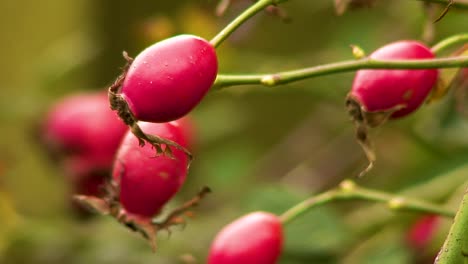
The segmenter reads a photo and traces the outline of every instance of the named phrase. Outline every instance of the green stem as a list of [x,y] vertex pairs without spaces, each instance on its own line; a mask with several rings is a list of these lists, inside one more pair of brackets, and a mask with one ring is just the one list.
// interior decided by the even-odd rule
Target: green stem
[[[468,3],[464,2],[455,1],[452,6],[452,7],[464,9],[468,9]],[[420,1],[434,3],[442,4],[447,5],[449,4],[449,1],[447,0],[417,0]]]
[[341,200],[347,200],[356,199],[386,203],[389,208],[393,210],[408,210],[436,214],[448,217],[452,217],[456,216],[453,212],[438,205],[414,199],[404,197],[380,191],[365,188],[357,186],[352,180],[345,180],[338,187],[312,197],[303,201],[291,208],[281,215],[281,220],[283,224],[287,224],[296,219],[313,208],[332,201]]
[[267,86],[275,86],[314,77],[363,69],[416,69],[439,68],[455,68],[468,66],[468,56],[422,60],[378,60],[367,58],[356,60],[345,61],[317,66],[295,70],[268,74],[238,75],[227,75],[219,74],[213,87],[215,89],[219,89],[225,87],[239,85],[248,85],[259,84]]
[[468,263],[468,189],[467,189],[464,196],[459,209],[455,217],[454,222],[451,227],[448,235],[443,245],[435,262],[436,264],[463,263]]
[[228,37],[239,27],[250,18],[268,6],[273,4],[277,4],[288,0],[259,0],[247,9],[237,17],[231,22],[214,37],[210,42],[216,49],[227,37]]
[[468,41],[468,33],[464,33],[464,34],[455,35],[445,39],[441,41],[432,47],[432,51],[436,54],[439,54],[448,48],[454,45],[462,43],[467,43]]

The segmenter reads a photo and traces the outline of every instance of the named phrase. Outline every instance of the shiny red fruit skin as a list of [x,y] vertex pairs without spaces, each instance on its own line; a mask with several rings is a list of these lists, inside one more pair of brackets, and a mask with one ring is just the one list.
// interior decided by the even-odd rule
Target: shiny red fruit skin
[[90,169],[110,169],[116,152],[124,135],[128,129],[127,127],[110,108],[106,92],[84,92],[66,97],[55,104],[47,115],[42,131],[42,137],[48,147],[53,151],[61,155],[72,156],[82,160]]
[[275,264],[282,251],[283,239],[283,234],[282,225],[278,217],[270,213],[264,212],[253,212],[238,219],[226,226],[218,233],[211,246],[208,258],[208,264]]
[[182,117],[192,110],[200,101],[208,91],[216,78],[218,66],[215,48],[207,41],[198,37],[190,35],[180,35],[159,42],[149,47],[139,54],[132,63],[127,73],[121,89],[121,94],[128,104],[131,111],[138,120],[158,123],[171,121]]
[[[403,105],[406,107],[391,114],[391,118],[396,118],[405,116],[416,110],[424,101],[432,89],[436,84],[438,76],[438,69],[401,70],[389,69],[372,69],[370,70],[361,70],[357,71],[350,94],[355,99],[369,112],[376,112],[389,110],[399,105]],[[429,48],[416,41],[399,41],[387,45],[380,48],[371,54],[369,58],[383,60],[418,59],[433,59],[434,55]]]
[[[124,138],[117,154],[113,171],[113,178],[120,186],[120,201],[126,212],[144,218],[148,218],[157,214],[167,201],[175,195],[185,181],[187,173],[188,158],[185,153],[179,150],[173,149],[174,159],[161,155],[157,157],[155,151],[151,145],[147,144],[143,147],[139,146],[137,138],[130,132]],[[175,142],[182,146],[186,147],[187,143],[180,128],[169,123],[153,123],[139,122],[140,127],[147,133],[157,135],[161,137]]]
[[192,119],[188,116],[183,116],[185,117],[169,122],[169,123],[179,128],[181,131],[184,137],[185,142],[187,142],[187,146],[193,153],[195,145],[197,144],[196,139],[196,128],[195,124]]

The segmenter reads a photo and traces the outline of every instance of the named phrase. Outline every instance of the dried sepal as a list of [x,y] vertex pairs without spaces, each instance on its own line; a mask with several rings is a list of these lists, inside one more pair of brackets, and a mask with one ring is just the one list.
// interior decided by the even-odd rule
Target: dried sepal
[[120,223],[130,230],[139,234],[149,243],[154,253],[156,250],[156,236],[158,232],[163,230],[166,231],[170,234],[171,232],[170,228],[174,226],[186,225],[185,218],[193,216],[191,209],[199,204],[199,203],[207,194],[211,192],[210,188],[205,186],[199,191],[197,195],[182,205],[172,210],[164,219],[160,220],[152,218],[142,217],[126,212],[119,202],[118,183],[112,180],[106,183],[105,188],[106,194],[101,198],[92,196],[78,195],[74,196],[74,199],[86,208],[95,212],[105,215],[109,215],[116,219]]
[[123,56],[127,62],[123,69],[122,73],[117,78],[111,86],[109,87],[108,92],[111,109],[115,111],[121,119],[130,129],[134,135],[138,138],[140,147],[148,143],[153,146],[156,152],[156,155],[166,155],[169,157],[173,158],[172,152],[168,146],[173,147],[182,151],[186,154],[189,159],[189,166],[193,156],[189,151],[175,142],[160,137],[156,135],[146,134],[140,127],[137,120],[129,108],[128,104],[120,94],[120,90],[128,70],[133,60],[124,50]]
[[369,111],[355,99],[352,95],[348,95],[346,99],[346,107],[349,115],[354,124],[355,128],[355,133],[356,139],[359,144],[363,150],[365,154],[368,161],[368,166],[359,173],[359,177],[361,177],[368,173],[373,167],[376,160],[376,156],[374,147],[369,135],[370,128],[378,127],[384,124],[390,117],[394,113],[404,108],[404,105],[398,105],[389,109],[382,111],[375,111],[373,112]]
[[88,210],[101,214],[106,215],[110,214],[110,208],[107,202],[104,200],[100,198],[92,196],[80,195],[76,195],[72,198]]

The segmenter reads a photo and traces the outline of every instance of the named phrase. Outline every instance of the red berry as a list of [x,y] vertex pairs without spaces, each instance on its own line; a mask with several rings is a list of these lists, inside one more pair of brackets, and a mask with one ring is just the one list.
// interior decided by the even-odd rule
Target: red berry
[[139,54],[132,63],[127,73],[121,89],[121,93],[133,114],[138,120],[152,122],[166,122],[178,119],[190,112],[200,101],[213,84],[217,74],[217,59],[214,47],[207,41],[198,37],[190,35],[180,35],[159,42],[149,47]]
[[[404,108],[395,112],[390,116],[393,118],[402,117],[416,110],[423,102],[437,82],[438,74],[438,70],[434,69],[403,70],[387,69],[374,69],[370,70],[359,70],[356,74],[350,95],[356,101],[369,112],[378,112],[390,110],[401,104]],[[413,59],[433,59],[434,55],[429,48],[418,42],[414,41],[399,41],[382,47],[371,54],[369,58],[384,60]]]
[[255,212],[244,216],[236,220],[222,229],[218,234],[213,242],[209,253],[208,260],[208,264],[275,264],[282,251],[283,237],[282,224],[278,217],[270,213],[262,212]]
[[53,106],[46,119],[43,129],[43,138],[46,144],[52,151],[57,152],[62,155],[67,154],[78,157],[88,166],[94,167],[94,169],[109,169],[112,165],[113,159],[123,136],[128,129],[127,127],[110,108],[107,95],[106,93],[101,92],[97,93],[84,93],[72,95],[63,99]]
[[434,235],[440,220],[437,215],[429,215],[422,217],[415,222],[410,229],[407,235],[407,241],[413,248],[418,249],[425,248]]
[[184,136],[184,139],[187,143],[188,148],[193,149],[193,148],[196,143],[196,139],[195,141],[196,135],[195,126],[192,120],[187,116],[184,117],[170,122],[169,123],[179,128]]
[[[147,144],[140,148],[138,139],[129,131],[123,140],[116,157],[113,173],[113,177],[120,186],[120,201],[123,207],[128,213],[142,217],[151,217],[158,213],[164,205],[179,189],[186,179],[188,159],[184,152],[173,148],[174,159],[163,155],[155,156],[155,151],[151,145]],[[140,122],[139,125],[145,132],[150,133],[175,142],[182,146],[186,147],[187,143],[182,132],[178,127],[168,123],[161,124]]]

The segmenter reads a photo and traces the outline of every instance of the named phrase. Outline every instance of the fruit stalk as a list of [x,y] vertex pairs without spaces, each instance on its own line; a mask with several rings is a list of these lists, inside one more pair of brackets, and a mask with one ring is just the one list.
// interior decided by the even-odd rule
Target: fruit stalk
[[332,201],[341,200],[348,200],[357,199],[385,203],[389,209],[396,210],[405,210],[436,214],[447,217],[454,217],[455,213],[438,205],[415,199],[401,196],[376,190],[364,188],[357,185],[352,180],[345,180],[336,188],[332,189],[311,197],[299,203],[291,208],[281,215],[281,220],[284,224],[288,224],[308,211],[313,208],[327,203]]
[[455,217],[454,222],[451,227],[448,235],[436,259],[435,264],[462,263],[467,263],[468,259],[468,187],[465,192],[464,196],[459,209]]
[[456,68],[468,66],[468,56],[458,56],[460,57],[420,60],[378,60],[366,58],[358,60],[351,60],[299,69],[295,70],[266,74],[236,75],[218,74],[217,78],[212,89],[219,89],[231,86],[248,85],[253,85],[276,86],[315,77],[364,69],[413,69]]
[[448,48],[455,45],[460,44],[467,43],[468,41],[468,33],[464,33],[466,34],[460,34],[449,37],[443,40],[436,44],[431,48],[432,52],[438,55]]
[[259,0],[243,12],[233,20],[214,37],[210,42],[216,49],[225,39],[226,39],[239,27],[245,22],[256,14],[270,5],[275,5],[288,0]]

